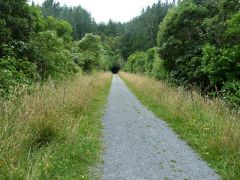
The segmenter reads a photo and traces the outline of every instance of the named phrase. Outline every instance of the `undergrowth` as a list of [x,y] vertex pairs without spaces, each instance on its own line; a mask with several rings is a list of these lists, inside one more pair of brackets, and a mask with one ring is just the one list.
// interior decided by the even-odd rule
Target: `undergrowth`
[[146,77],[139,75],[122,72],[120,74],[121,78],[125,81],[128,86],[136,95],[141,102],[154,112],[156,116],[167,121],[170,127],[195,150],[197,151],[202,158],[206,160],[209,166],[211,167],[225,179],[230,179],[235,180],[240,179],[240,112],[232,111],[227,107],[221,103],[219,99],[213,99],[211,100],[202,96],[195,91],[187,91],[181,88],[174,88],[169,86],[161,81],[157,81],[152,78]]
[[88,76],[78,75],[62,83],[48,82],[44,86],[36,85],[30,95],[21,95],[17,98],[13,98],[7,101],[0,101],[0,179],[93,179],[99,176],[90,170],[101,161],[100,155],[102,148],[101,142],[102,132],[102,127],[100,119],[106,98],[109,92],[112,77],[111,73],[96,73]]

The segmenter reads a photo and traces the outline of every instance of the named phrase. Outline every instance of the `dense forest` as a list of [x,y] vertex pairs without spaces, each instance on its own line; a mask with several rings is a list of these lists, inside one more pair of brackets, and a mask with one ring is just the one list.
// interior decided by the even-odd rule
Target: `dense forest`
[[53,0],[46,0],[41,7],[33,4],[30,6],[26,0],[14,0],[12,1],[0,1],[1,12],[0,13],[0,49],[0,96],[6,98],[11,94],[18,90],[23,86],[32,84],[36,82],[43,82],[50,78],[55,79],[60,79],[65,78],[77,72],[87,72],[99,70],[109,70],[114,62],[121,61],[116,53],[117,43],[117,38],[113,37],[108,37],[103,34],[97,33],[97,26],[90,14],[79,6],[74,8],[60,7],[58,3],[53,2]]
[[[160,24],[157,37],[157,46],[144,51],[144,48],[140,48],[129,56],[124,68],[127,72],[142,73],[153,76],[158,79],[167,80],[186,87],[190,85],[201,87],[202,91],[212,96],[221,96],[225,102],[239,105],[240,101],[240,15],[240,4],[239,0],[184,0],[168,10],[166,15]],[[145,41],[143,44],[147,44]]]
[[126,23],[115,22],[110,19],[107,24],[103,23],[97,24],[89,12],[80,6],[76,7],[62,6],[53,0],[46,0],[41,6],[33,4],[29,5],[26,0],[0,1],[1,10],[0,15],[0,49],[0,97],[7,97],[25,84],[31,85],[35,82],[41,82],[50,78],[57,79],[66,77],[77,72],[88,72],[102,70],[109,70],[113,67],[122,68],[126,71],[140,73],[187,87],[191,85],[201,87],[202,91],[212,96],[222,96],[225,101],[232,104],[240,104],[240,4],[238,0],[184,0],[176,2],[159,2],[143,9],[139,16]]

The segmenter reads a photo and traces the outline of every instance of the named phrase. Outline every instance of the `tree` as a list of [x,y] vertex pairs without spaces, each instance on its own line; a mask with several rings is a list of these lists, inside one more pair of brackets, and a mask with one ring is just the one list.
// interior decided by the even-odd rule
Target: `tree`
[[144,51],[157,45],[157,41],[156,40],[158,31],[158,27],[160,23],[163,20],[167,13],[169,8],[170,8],[174,5],[173,4],[165,3],[161,3],[160,1],[157,3],[152,5],[152,7],[148,7],[147,9],[142,11],[141,15],[135,18],[131,21],[125,24],[123,24],[124,28],[123,34],[122,35],[120,47],[122,56],[126,60],[129,55],[136,51]]
[[41,10],[42,8],[43,16],[46,20],[50,16],[51,16],[56,19],[60,20],[64,20],[71,24],[72,26],[72,32],[71,34],[74,40],[78,40],[82,38],[83,38],[86,33],[90,33],[96,31],[97,27],[95,26],[97,26],[94,20],[92,19],[91,14],[84,9],[80,6],[74,7],[69,7],[65,6],[61,7],[59,3],[54,2],[54,0],[46,0],[42,5]]
[[106,62],[106,57],[105,59],[104,54],[103,45],[102,47],[100,36],[91,34],[86,34],[84,38],[80,41],[79,40],[78,46],[81,54],[80,59],[81,64],[83,64],[82,67],[84,71],[90,71],[94,70],[101,69],[106,65],[104,65]]
[[72,60],[70,59],[71,55],[70,51],[69,51],[64,47],[64,43],[63,39],[59,38],[58,37],[56,32],[52,30],[47,30],[49,31],[44,31],[37,34],[31,41],[32,46],[34,47],[34,51],[37,55],[35,60],[35,64],[36,64],[38,68],[38,72],[44,80],[50,77],[54,78],[57,78],[65,76],[74,72],[78,72],[80,70]]
[[42,7],[43,17],[46,18],[49,16],[52,16],[58,19],[60,18],[61,9],[60,4],[59,2],[55,3],[54,0],[45,0],[42,5]]
[[181,83],[200,83],[204,79],[204,75],[200,73],[197,68],[201,62],[200,58],[202,51],[202,47],[204,42],[201,36],[201,24],[203,20],[207,14],[207,10],[203,7],[196,4],[191,0],[185,0],[176,7],[168,11],[167,15],[162,22],[159,27],[158,40],[158,46],[160,47],[160,51],[159,51],[161,59],[164,61],[163,65],[165,69],[169,72],[172,78],[180,80]]

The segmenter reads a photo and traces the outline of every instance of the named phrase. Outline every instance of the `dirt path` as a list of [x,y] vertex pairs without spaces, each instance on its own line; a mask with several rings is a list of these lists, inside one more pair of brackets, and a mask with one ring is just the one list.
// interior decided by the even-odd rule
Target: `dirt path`
[[103,119],[105,137],[104,142],[106,149],[104,157],[103,179],[116,180],[120,179],[123,180],[141,180],[149,179],[153,180],[176,179],[184,180],[191,179],[193,180],[200,179],[204,180],[219,179],[221,178],[211,169],[207,166],[206,162],[200,159],[186,143],[178,138],[176,134],[169,128],[165,122],[155,117],[153,113],[146,109],[136,98],[130,91],[119,77],[118,75],[114,75],[110,95],[109,94],[105,115]]

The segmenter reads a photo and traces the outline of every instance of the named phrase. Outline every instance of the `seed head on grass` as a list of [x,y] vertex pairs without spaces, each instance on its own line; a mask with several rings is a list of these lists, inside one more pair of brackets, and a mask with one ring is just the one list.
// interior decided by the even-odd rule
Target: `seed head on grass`
[[[89,113],[90,107],[99,92],[111,78],[111,73],[96,73],[93,75],[77,75],[67,80],[63,83],[59,82],[50,81],[42,85],[36,84],[30,94],[24,94],[22,90],[17,99],[14,97],[8,101],[4,101],[0,100],[0,163],[1,167],[0,174],[0,179],[4,179],[8,177],[11,179],[17,179],[21,173],[21,179],[46,179],[52,177],[68,175],[70,177],[80,169],[87,171],[87,165],[79,163],[75,157],[79,157],[77,153],[70,156],[72,162],[67,161],[61,165],[57,163],[59,158],[64,159],[60,156],[65,156],[70,154],[81,151],[84,142],[78,141],[81,136],[90,134],[89,130],[85,127],[85,132],[79,131],[80,127],[90,120],[86,118],[86,114]],[[94,139],[97,143],[97,138],[92,135],[89,139],[89,141]],[[63,167],[67,167],[69,171],[62,171]],[[96,125],[94,130],[101,129]],[[73,169],[76,165],[79,168]],[[73,174],[65,174],[69,172]]]

